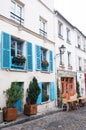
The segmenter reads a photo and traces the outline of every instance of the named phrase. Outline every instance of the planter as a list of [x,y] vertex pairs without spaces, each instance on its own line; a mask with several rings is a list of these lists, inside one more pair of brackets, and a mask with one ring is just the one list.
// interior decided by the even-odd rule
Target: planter
[[8,122],[11,121],[16,120],[17,116],[17,108],[4,108],[3,111],[3,120]]
[[19,65],[23,65],[24,64],[26,60],[24,56],[22,55],[16,55],[18,56],[14,56],[12,60],[14,64]]
[[37,105],[35,104],[30,104],[32,105],[25,104],[24,107],[24,114],[27,115],[33,115],[37,114]]
[[42,60],[41,65],[43,67],[48,67],[49,65],[48,61],[46,60]]

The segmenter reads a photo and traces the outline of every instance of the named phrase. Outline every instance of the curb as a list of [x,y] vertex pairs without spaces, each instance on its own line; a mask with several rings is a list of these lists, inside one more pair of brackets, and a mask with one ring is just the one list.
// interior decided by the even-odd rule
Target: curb
[[[16,119],[15,121],[11,121],[11,122],[4,122],[0,124],[0,130],[1,128],[9,127],[9,126],[13,126],[13,125],[21,124],[21,123],[27,122],[27,121],[32,121],[32,120],[35,120],[44,117],[44,116],[48,116],[48,115],[54,114],[54,113],[61,112],[62,111],[62,109],[59,109],[59,110],[52,110],[53,111],[45,112],[45,113],[42,113],[40,115],[31,115],[31,116],[27,116],[22,114],[22,116],[21,115]],[[20,116],[21,116],[21,117]],[[19,119],[20,118],[20,119]]]

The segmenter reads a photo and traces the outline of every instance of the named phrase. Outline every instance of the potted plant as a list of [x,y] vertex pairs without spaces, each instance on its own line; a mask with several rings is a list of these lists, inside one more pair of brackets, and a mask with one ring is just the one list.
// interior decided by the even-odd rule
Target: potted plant
[[46,60],[42,60],[41,63],[42,67],[48,67],[49,65],[48,61],[45,59]]
[[24,114],[27,115],[32,115],[37,113],[37,107],[36,103],[38,96],[40,93],[40,89],[38,85],[37,79],[34,77],[32,81],[31,81],[27,90],[27,95],[26,100],[27,104],[24,105]]
[[49,99],[49,95],[45,94],[43,94],[42,97],[42,102],[48,101]]
[[19,65],[23,65],[25,63],[26,59],[23,55],[16,55],[18,56],[14,56],[13,59],[12,59],[14,64]]
[[58,107],[61,107],[62,105],[62,99],[60,89],[57,83],[57,95]]
[[76,81],[76,87],[77,97],[80,97],[80,85],[78,81]]
[[12,82],[11,87],[9,88],[5,91],[3,92],[5,93],[7,98],[6,103],[6,107],[3,108],[3,115],[4,121],[9,121],[16,120],[17,116],[17,108],[14,107],[14,105],[18,100],[22,98],[23,94],[23,93],[22,89],[20,89],[17,83],[18,82]]

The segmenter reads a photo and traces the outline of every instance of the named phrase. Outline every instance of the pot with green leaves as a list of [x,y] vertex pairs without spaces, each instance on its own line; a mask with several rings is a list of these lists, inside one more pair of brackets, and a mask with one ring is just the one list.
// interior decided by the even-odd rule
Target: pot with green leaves
[[40,94],[40,89],[36,78],[34,77],[32,81],[31,81],[27,90],[27,95],[26,100],[27,104],[24,105],[24,114],[27,115],[33,115],[37,113],[37,106],[36,102],[39,94]]
[[6,107],[3,108],[3,115],[4,121],[9,121],[7,122],[14,120],[16,120],[17,116],[17,109],[18,108],[14,107],[14,105],[17,101],[23,97],[23,90],[19,88],[18,84],[16,83],[18,82],[12,82],[11,87],[9,88],[5,91],[4,92],[6,96],[7,100],[6,101]]

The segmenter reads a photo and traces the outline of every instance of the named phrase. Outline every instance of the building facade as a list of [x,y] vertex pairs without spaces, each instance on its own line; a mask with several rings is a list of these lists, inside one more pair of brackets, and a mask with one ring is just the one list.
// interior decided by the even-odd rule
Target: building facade
[[[58,11],[54,11],[54,0],[35,0],[30,1],[24,0],[8,0],[5,5],[5,0],[2,1],[4,2],[0,2],[0,83],[1,87],[0,96],[1,97],[0,104],[2,109],[6,104],[6,97],[2,92],[9,88],[12,82],[17,81],[21,89],[23,89],[23,96],[22,100],[16,103],[16,107],[18,108],[19,112],[23,112],[24,105],[26,102],[26,95],[27,97],[26,91],[28,87],[30,82],[34,76],[37,78],[41,91],[37,101],[38,112],[51,109],[57,105],[57,83],[61,90],[62,96],[68,99],[73,98],[77,96],[76,91],[76,80],[78,80],[80,84],[80,91],[82,96],[86,94],[86,37],[76,28],[61,15]],[[61,54],[59,49],[63,44],[66,48],[65,54]],[[43,98],[44,94],[48,96],[48,100],[44,102]],[[23,58],[23,64],[17,61],[18,58]],[[46,67],[43,63],[47,62]],[[70,92],[73,91],[73,94]]]
[[[86,72],[85,68],[86,54],[86,37],[75,27],[57,11],[55,11],[55,22],[57,23],[56,26],[55,35],[56,33],[57,37],[55,37],[56,55],[56,71],[57,75],[56,77],[58,86],[59,86],[61,93],[62,98],[70,99],[76,97],[77,97],[76,88],[76,83],[78,80],[80,87],[80,94],[81,96],[85,96],[86,92],[86,81],[85,83],[86,77],[85,72]],[[61,54],[61,50],[60,49],[63,44],[66,48],[66,52],[65,50],[64,54]]]
[[77,77],[77,81],[79,82],[80,88],[80,95],[82,96],[86,95],[86,63],[85,65],[86,59],[86,37],[81,33],[83,32],[80,32],[76,27],[75,30],[75,50],[76,54],[75,52],[76,63],[76,67]]
[[[2,91],[4,91],[8,88],[9,88],[12,82],[17,81],[20,86],[21,89],[23,89],[24,96],[20,102],[16,103],[16,107],[18,108],[19,112],[23,111],[24,104],[26,103],[26,91],[28,87],[30,82],[34,76],[37,78],[41,91],[37,101],[38,107],[38,112],[42,111],[45,109],[50,109],[55,106],[55,81],[54,60],[53,61],[54,54],[54,48],[55,50],[54,44],[55,46],[54,39],[54,32],[53,25],[54,27],[53,12],[53,0],[48,0],[47,2],[43,0],[35,0],[30,1],[22,0],[8,0],[5,5],[5,0],[2,2],[0,2],[0,82],[1,88],[0,95],[1,99],[0,104],[1,104],[1,108],[5,106],[6,106],[6,98]],[[17,60],[19,56],[25,58],[25,62],[21,63],[16,62],[16,58]],[[43,96],[44,94],[48,95],[49,99],[45,103],[43,100]],[[48,66],[43,66],[41,62],[45,62],[46,61],[48,62]]]

